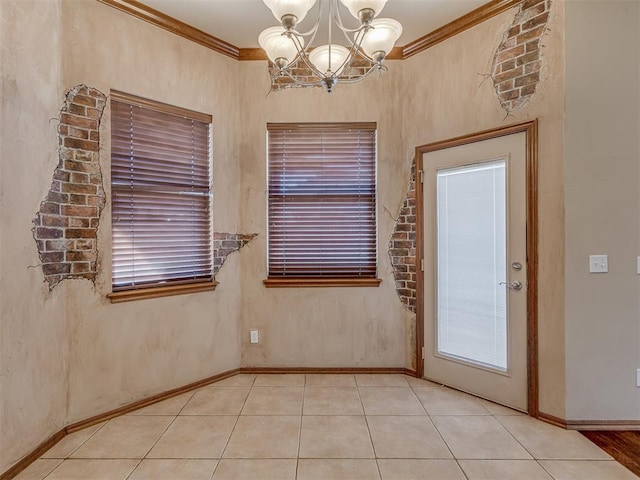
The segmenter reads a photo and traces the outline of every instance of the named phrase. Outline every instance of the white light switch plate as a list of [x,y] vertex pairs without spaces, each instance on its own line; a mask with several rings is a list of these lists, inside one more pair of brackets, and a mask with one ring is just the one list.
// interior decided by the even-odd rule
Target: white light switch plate
[[608,255],[591,255],[589,258],[590,273],[604,273],[608,272]]
[[251,330],[250,333],[250,343],[253,344],[258,344],[259,342],[259,334],[258,330]]
[[640,275],[640,256],[638,257],[637,258],[637,274]]
[[640,387],[640,369],[637,369],[637,376],[636,383],[637,387]]

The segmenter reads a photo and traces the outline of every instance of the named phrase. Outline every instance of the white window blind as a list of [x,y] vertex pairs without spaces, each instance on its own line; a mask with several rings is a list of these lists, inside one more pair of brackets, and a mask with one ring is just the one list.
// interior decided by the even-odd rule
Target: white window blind
[[437,241],[438,263],[437,278],[438,352],[503,371],[507,370],[507,289],[499,284],[507,279],[506,262],[506,163],[503,159],[468,166],[438,170],[437,175]]
[[211,117],[124,94],[112,92],[111,105],[111,156],[113,284],[114,291],[212,280],[212,265],[210,135]]
[[372,278],[376,276],[377,251],[376,230],[376,123],[357,123],[353,124],[268,124],[268,171],[269,277],[326,278]]

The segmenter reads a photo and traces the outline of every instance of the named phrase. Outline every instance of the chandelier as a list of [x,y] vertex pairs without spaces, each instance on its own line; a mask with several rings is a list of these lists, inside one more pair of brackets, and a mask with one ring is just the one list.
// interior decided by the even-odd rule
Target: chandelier
[[[383,62],[402,33],[402,25],[395,20],[388,18],[377,18],[387,0],[339,0],[359,22],[359,26],[352,29],[344,27],[338,7],[338,0],[326,0],[329,5],[328,44],[316,47],[312,47],[321,22],[325,0],[263,0],[281,25],[268,28],[259,35],[259,44],[273,65],[271,72],[272,85],[300,87],[317,86],[324,85],[330,94],[337,83],[356,83],[367,77],[374,71],[383,72],[387,70]],[[316,2],[318,6],[318,12],[315,24],[309,32],[301,33],[296,29]],[[345,36],[347,46],[332,43],[333,23]]]

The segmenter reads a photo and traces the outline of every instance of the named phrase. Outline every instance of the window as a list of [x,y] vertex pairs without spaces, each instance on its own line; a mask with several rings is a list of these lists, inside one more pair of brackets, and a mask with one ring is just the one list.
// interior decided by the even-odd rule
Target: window
[[376,123],[332,124],[268,124],[268,279],[264,281],[267,286],[379,285],[380,281],[376,277],[377,253],[376,202]]
[[112,91],[111,96],[111,180],[112,214],[112,302],[213,289],[211,207],[211,157],[210,152],[211,116]]

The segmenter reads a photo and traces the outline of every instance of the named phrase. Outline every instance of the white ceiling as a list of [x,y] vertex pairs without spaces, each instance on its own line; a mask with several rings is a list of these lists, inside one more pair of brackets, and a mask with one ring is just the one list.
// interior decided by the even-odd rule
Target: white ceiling
[[[144,4],[214,36],[240,48],[258,48],[257,38],[262,29],[279,24],[262,0],[141,0]],[[389,0],[380,16],[394,18],[403,25],[403,34],[397,43],[398,46],[403,46],[462,16],[487,2],[487,0]],[[299,27],[299,31],[305,31],[313,25],[312,17],[317,7],[314,7]],[[352,27],[356,27],[356,20],[341,6],[341,14],[344,23]],[[315,45],[326,42],[319,32]]]

